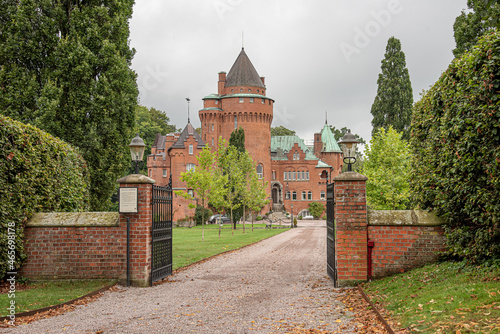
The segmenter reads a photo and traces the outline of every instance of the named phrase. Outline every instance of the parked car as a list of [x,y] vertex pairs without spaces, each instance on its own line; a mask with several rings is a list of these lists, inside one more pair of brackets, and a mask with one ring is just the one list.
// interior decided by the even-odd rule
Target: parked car
[[208,219],[209,223],[214,224],[214,223],[218,223],[222,222],[223,223],[227,223],[231,222],[231,219],[225,215],[215,214],[217,215],[213,215]]
[[302,217],[302,219],[307,220],[313,220],[314,218],[314,217],[310,215],[305,215],[307,216]]

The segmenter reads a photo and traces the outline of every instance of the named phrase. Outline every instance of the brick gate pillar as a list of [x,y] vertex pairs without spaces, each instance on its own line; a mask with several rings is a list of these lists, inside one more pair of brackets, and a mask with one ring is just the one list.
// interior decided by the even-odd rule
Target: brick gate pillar
[[336,252],[338,285],[342,286],[355,285],[361,281],[367,281],[367,218],[366,195],[366,183],[367,177],[355,172],[344,172],[333,179],[335,185],[334,196],[335,200]]
[[120,214],[120,226],[127,225],[127,216],[130,220],[130,283],[134,286],[141,286],[145,287],[150,285],[151,274],[152,240],[152,186],[156,181],[146,176],[139,174],[133,174],[123,177],[117,181],[121,187],[133,187],[138,188],[138,213],[132,213]]

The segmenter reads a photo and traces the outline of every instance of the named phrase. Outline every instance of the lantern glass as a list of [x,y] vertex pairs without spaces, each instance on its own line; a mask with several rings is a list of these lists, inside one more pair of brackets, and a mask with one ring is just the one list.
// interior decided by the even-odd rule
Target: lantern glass
[[142,161],[144,156],[145,146],[144,141],[140,138],[138,134],[137,134],[135,138],[133,138],[129,146],[131,155],[132,161]]

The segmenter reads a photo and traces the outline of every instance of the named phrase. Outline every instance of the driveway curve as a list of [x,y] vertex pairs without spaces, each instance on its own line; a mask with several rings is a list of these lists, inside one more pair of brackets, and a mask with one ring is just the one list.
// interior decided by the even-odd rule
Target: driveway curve
[[333,284],[326,274],[326,223],[322,221],[299,222],[299,227],[237,251],[223,255],[193,266],[170,277],[168,282],[149,288],[122,288],[118,291],[109,292],[95,302],[76,308],[73,312],[8,329],[2,329],[2,332],[15,333],[247,333],[280,333],[312,329],[316,333],[353,333],[354,321],[344,306],[335,299]]

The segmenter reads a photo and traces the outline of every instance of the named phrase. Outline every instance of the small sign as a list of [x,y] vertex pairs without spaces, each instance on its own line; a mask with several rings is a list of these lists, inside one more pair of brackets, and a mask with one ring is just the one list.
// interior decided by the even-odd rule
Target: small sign
[[138,188],[134,187],[123,187],[119,189],[119,213],[138,213]]

